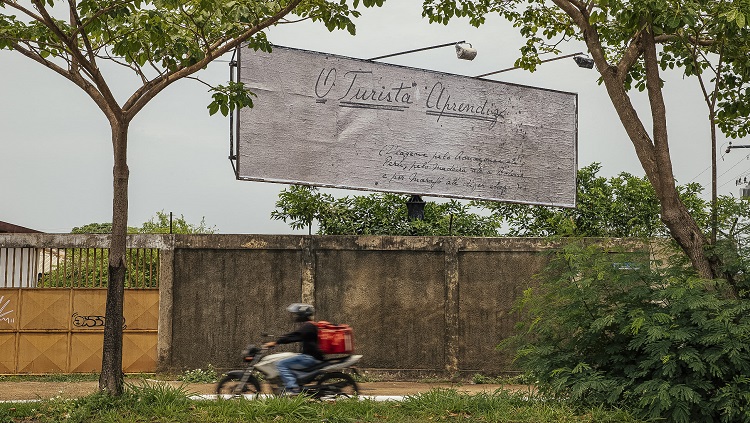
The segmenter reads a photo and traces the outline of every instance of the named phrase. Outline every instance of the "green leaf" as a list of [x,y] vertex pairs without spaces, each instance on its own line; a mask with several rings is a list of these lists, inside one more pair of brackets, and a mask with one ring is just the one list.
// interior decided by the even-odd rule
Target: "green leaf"
[[212,102],[208,107],[209,113],[210,115],[214,115],[219,109],[220,105],[216,102]]

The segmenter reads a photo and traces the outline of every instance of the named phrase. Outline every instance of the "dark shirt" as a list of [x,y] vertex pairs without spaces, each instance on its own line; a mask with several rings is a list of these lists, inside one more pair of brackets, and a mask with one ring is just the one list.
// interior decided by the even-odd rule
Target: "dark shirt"
[[320,350],[318,343],[318,328],[312,323],[308,321],[299,325],[296,330],[280,337],[276,342],[278,344],[286,344],[298,342],[302,342],[302,353],[309,355],[320,361],[324,360],[324,356]]

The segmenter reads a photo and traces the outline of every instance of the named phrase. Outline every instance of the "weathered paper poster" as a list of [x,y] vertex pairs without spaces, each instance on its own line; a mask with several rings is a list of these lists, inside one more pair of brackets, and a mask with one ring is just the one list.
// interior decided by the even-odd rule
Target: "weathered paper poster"
[[577,94],[568,93],[435,72],[276,46],[270,54],[243,49],[240,60],[240,78],[256,95],[254,108],[241,109],[239,120],[237,169],[239,179],[474,199],[481,199],[571,207],[575,207],[577,156]]

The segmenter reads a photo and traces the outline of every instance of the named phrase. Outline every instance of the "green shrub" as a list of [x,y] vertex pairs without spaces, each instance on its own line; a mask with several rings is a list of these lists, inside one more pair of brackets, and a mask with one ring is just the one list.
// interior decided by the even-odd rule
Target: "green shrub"
[[530,382],[525,374],[514,375],[510,376],[498,376],[494,377],[485,375],[480,373],[475,373],[471,379],[471,383],[476,384],[486,384],[509,385],[526,385],[533,384],[533,382]]
[[598,248],[570,244],[562,249],[540,278],[540,287],[525,292],[520,305],[523,316],[519,334],[501,346],[516,348],[517,363],[529,376],[538,381],[539,392],[559,398],[568,398],[579,404],[589,406],[600,404],[618,407],[626,407],[642,418],[661,418],[671,422],[750,422],[750,301],[741,298],[723,281],[708,281],[697,279],[687,267],[665,266],[639,259],[632,254],[605,252]]
[[178,375],[178,380],[183,382],[190,383],[213,383],[217,382],[218,378],[218,373],[216,369],[210,364],[209,364],[206,369],[198,369],[188,370],[184,372],[179,376]]
[[495,378],[478,373],[475,373],[472,377],[471,381],[475,384],[492,384],[497,383]]

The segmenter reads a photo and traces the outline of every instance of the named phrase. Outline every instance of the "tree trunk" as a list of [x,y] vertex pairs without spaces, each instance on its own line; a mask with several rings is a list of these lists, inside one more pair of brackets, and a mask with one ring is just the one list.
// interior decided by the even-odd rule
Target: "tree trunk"
[[106,303],[104,336],[102,356],[102,369],[99,381],[99,389],[114,395],[122,395],[123,387],[122,356],[123,340],[123,317],[124,287],[126,268],[125,258],[127,245],[128,191],[129,170],[127,164],[127,143],[128,123],[112,123],[112,139],[114,160],[113,173],[113,205],[112,228],[108,266],[109,273]]
[[[663,101],[656,47],[653,37],[646,28],[638,41],[641,45],[646,72],[647,85],[653,123],[653,139],[648,133],[637,113],[625,89],[623,72],[628,72],[607,64],[597,32],[585,19],[575,21],[582,29],[587,46],[597,62],[597,66],[612,103],[634,147],[638,158],[649,180],[654,188],[661,207],[661,219],[667,227],[671,235],[687,256],[700,277],[710,279],[717,277],[705,250],[708,241],[680,198],[676,188],[669,151],[666,120],[666,109]],[[573,13],[574,19],[581,17]]]

